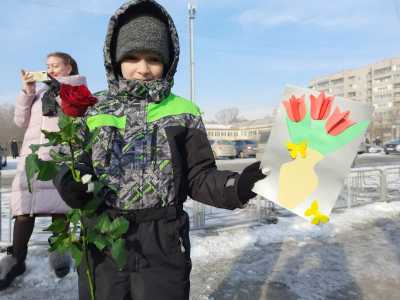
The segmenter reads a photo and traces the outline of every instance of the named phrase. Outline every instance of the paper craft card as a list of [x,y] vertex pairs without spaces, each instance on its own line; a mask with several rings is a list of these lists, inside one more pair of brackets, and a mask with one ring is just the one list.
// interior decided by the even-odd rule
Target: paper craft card
[[360,144],[363,140],[372,116],[372,107],[367,104],[348,100],[341,97],[331,96],[323,92],[291,86],[286,86],[284,93],[269,140],[265,148],[261,166],[271,168],[270,175],[255,184],[253,191],[304,218],[315,224],[328,222],[330,213],[343,186],[345,177],[347,176]]

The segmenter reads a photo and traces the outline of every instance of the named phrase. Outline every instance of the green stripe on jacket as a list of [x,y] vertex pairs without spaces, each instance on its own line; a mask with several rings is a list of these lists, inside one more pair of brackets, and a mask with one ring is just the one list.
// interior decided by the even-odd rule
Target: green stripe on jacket
[[96,128],[104,126],[110,126],[115,127],[121,130],[125,130],[126,124],[126,116],[122,116],[120,117],[108,114],[99,114],[97,115],[91,116],[87,118],[86,122],[90,132],[94,131]]
[[201,114],[200,109],[191,101],[175,95],[171,93],[167,98],[158,103],[150,103],[147,107],[147,122],[150,123],[158,120],[165,117],[183,114],[191,114],[195,116],[200,116]]

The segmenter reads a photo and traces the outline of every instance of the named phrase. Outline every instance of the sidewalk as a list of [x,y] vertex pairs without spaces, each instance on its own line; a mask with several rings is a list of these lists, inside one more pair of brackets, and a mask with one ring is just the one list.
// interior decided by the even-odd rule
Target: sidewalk
[[[297,217],[280,218],[278,224],[219,230],[192,232],[192,254],[193,268],[191,278],[191,299],[195,300],[216,299],[236,299],[240,300],[271,299],[285,300],[298,299],[345,299],[384,300],[399,299],[400,279],[400,201],[391,203],[376,203],[335,213],[332,217],[331,223],[320,227],[309,224]],[[77,299],[77,276],[75,272],[60,280],[50,273],[45,247],[31,247],[27,264],[27,272],[7,290],[1,294],[1,299],[14,300],[26,299],[39,300],[45,299],[66,300]]]

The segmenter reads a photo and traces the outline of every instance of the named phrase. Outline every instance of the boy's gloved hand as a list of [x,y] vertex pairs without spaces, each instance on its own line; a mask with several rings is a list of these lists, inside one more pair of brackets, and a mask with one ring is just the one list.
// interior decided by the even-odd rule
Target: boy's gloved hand
[[83,180],[80,182],[76,182],[73,177],[71,171],[67,165],[61,166],[60,170],[56,177],[52,180],[61,197],[67,205],[73,208],[82,208],[93,197],[92,190],[93,192],[91,180],[95,176],[94,172],[89,155],[85,152],[78,160],[75,166],[76,169],[80,171],[80,175]]
[[240,201],[244,204],[248,202],[252,198],[257,195],[251,191],[254,186],[255,182],[256,182],[266,177],[260,168],[260,161],[258,161],[246,167],[239,176],[237,185],[238,195]]

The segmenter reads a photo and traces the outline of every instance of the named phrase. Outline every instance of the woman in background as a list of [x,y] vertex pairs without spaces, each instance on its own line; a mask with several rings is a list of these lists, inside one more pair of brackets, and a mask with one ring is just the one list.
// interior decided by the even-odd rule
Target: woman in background
[[[58,82],[73,85],[86,85],[86,78],[79,75],[76,61],[68,54],[61,52],[55,52],[47,55],[47,72],[54,80],[48,82],[38,89],[32,73],[21,70],[22,90],[18,96],[16,102],[14,121],[18,126],[26,129],[18,161],[16,174],[12,184],[11,203],[12,214],[15,219],[13,234],[13,245],[7,250],[7,255],[0,262],[0,290],[6,289],[13,281],[17,277],[25,272],[25,260],[27,256],[28,243],[33,231],[36,216],[52,216],[52,218],[65,218],[65,215],[70,209],[61,199],[52,182],[32,181],[32,194],[28,189],[25,168],[25,157],[31,153],[29,146],[33,144],[42,144],[46,142],[41,130],[58,131],[58,113],[60,109],[60,101],[58,95]],[[56,252],[50,252],[49,257],[50,266],[58,277],[65,277],[69,272],[71,260],[69,255]],[[40,158],[46,160],[50,159],[49,151],[52,147],[41,147],[38,153]]]

